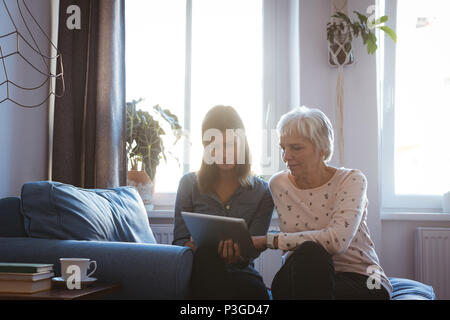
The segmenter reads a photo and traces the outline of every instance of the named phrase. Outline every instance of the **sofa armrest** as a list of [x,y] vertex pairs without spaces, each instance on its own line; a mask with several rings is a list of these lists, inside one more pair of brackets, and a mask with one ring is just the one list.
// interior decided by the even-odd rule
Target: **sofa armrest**
[[70,258],[88,258],[97,261],[97,270],[93,276],[102,282],[115,283],[121,283],[121,292],[107,297],[114,299],[183,299],[188,297],[193,256],[191,248],[167,245],[115,242],[63,240],[56,240],[29,238],[0,238],[0,261],[7,262],[51,263],[55,265],[55,275],[61,275],[59,258],[63,257]]

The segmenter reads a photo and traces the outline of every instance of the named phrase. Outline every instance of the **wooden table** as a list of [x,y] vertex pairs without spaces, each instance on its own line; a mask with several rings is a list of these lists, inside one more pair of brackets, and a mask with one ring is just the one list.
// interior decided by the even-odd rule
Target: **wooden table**
[[0,300],[73,300],[86,299],[84,300],[94,299],[104,295],[116,292],[120,290],[120,284],[115,284],[95,283],[90,286],[86,288],[77,290],[70,290],[64,287],[55,286],[50,290],[30,294],[18,293],[0,293]]

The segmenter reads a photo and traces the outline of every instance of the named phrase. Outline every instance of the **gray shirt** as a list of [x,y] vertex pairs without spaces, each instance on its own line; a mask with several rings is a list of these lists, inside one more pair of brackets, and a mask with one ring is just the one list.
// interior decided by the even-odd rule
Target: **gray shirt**
[[246,222],[250,233],[253,236],[265,235],[268,230],[274,206],[268,183],[254,176],[250,177],[251,187],[240,186],[224,205],[215,192],[201,193],[198,185],[196,172],[185,174],[180,181],[177,193],[175,208],[175,213],[174,236],[173,244],[183,246],[190,238],[190,234],[181,215],[182,211],[224,216],[239,218],[243,218]]

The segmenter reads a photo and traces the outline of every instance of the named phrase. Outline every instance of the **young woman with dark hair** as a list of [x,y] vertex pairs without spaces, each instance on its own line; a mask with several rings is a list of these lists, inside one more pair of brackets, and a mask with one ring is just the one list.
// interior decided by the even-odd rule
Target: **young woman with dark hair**
[[267,183],[251,174],[250,152],[243,123],[236,110],[228,106],[216,106],[207,113],[202,124],[202,132],[204,151],[201,167],[198,172],[192,172],[183,176],[179,184],[175,206],[174,245],[189,246],[194,250],[194,259],[191,282],[192,298],[197,299],[268,299],[268,293],[261,276],[254,268],[253,261],[247,257],[241,256],[238,244],[230,240],[221,241],[217,248],[196,247],[192,239],[181,215],[182,211],[210,214],[245,219],[251,236],[261,236],[267,233],[272,215],[274,205]]

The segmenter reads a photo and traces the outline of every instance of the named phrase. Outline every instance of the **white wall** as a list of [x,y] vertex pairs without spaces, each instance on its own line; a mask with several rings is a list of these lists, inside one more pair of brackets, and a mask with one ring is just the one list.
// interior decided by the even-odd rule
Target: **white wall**
[[[18,196],[24,182],[35,180],[47,180],[47,157],[48,141],[47,137],[48,123],[48,102],[35,109],[25,109],[18,106],[9,101],[0,104],[0,198],[8,196]],[[23,61],[15,58],[7,58],[8,76],[24,86],[31,86],[42,81],[42,78],[32,73]],[[45,31],[49,34],[50,24],[51,0],[36,0],[27,2],[30,9]],[[14,30],[4,8],[3,3],[0,3],[0,34],[4,34]],[[39,92],[33,95],[16,91],[15,98],[30,103],[43,100],[46,92]],[[22,31],[16,1],[6,0],[15,22]],[[44,53],[48,55],[49,47],[42,38],[36,38]],[[0,99],[4,99],[4,90]],[[5,80],[0,77],[0,83]]]

